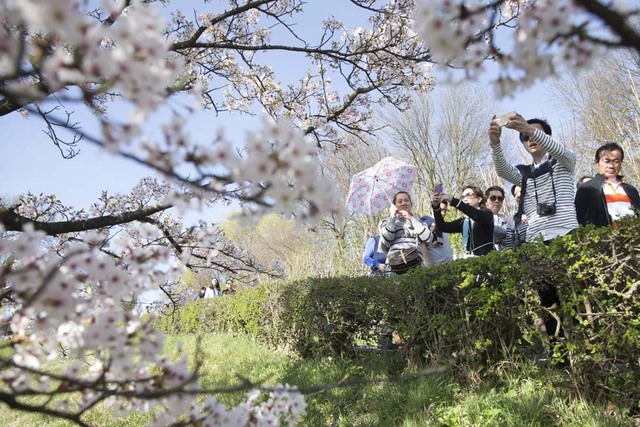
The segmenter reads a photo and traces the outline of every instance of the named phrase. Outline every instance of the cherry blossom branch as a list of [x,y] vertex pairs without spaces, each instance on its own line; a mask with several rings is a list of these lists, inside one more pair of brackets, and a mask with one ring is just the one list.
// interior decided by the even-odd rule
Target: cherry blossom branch
[[640,53],[640,35],[629,22],[629,16],[637,15],[638,11],[632,12],[626,16],[604,5],[596,0],[578,0],[587,11],[600,18],[614,34],[618,35],[620,39],[617,45],[631,48]]
[[224,21],[229,18],[246,12],[252,9],[255,9],[262,5],[274,2],[278,0],[260,0],[252,2],[250,1],[243,5],[230,10],[218,15],[213,19],[208,22],[208,26],[200,26],[189,39],[181,42],[177,42],[171,45],[171,50],[179,50],[194,46],[202,34],[210,27]]
[[78,232],[98,229],[143,220],[149,216],[168,209],[173,205],[157,205],[140,209],[136,211],[123,212],[115,215],[108,215],[73,221],[44,222],[25,217],[17,213],[12,208],[0,208],[0,221],[8,231],[23,231],[25,225],[29,224],[33,226],[35,230],[42,231],[51,236],[57,236],[61,234]]

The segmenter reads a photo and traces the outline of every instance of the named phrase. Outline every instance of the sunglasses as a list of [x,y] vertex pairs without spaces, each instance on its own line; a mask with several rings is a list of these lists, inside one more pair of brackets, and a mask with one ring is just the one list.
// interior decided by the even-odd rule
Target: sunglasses
[[469,197],[474,196],[474,193],[472,192],[467,192],[462,194],[462,198],[466,198]]
[[522,133],[519,137],[521,142],[528,142],[530,140],[530,136],[525,134],[526,135],[522,135]]
[[494,202],[496,201],[501,202],[505,199],[504,198],[503,196],[497,196],[493,195],[489,197],[489,200]]

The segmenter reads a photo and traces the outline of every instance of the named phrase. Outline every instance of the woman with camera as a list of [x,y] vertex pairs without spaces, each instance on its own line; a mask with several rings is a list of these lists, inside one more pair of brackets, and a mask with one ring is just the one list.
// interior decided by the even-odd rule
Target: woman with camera
[[402,274],[412,268],[422,264],[422,256],[420,252],[422,244],[429,242],[432,236],[431,231],[412,212],[413,205],[408,192],[401,191],[394,195],[390,209],[390,216],[384,219],[380,225],[380,250],[387,253],[386,263],[392,273]]
[[[468,185],[463,188],[461,200],[443,193],[435,193],[432,199],[436,228],[446,233],[462,233],[465,257],[485,255],[495,249],[493,237],[494,231],[494,221],[493,212],[484,206],[486,201],[483,191],[477,186]],[[466,217],[449,222],[445,222],[440,209],[440,204],[445,201],[462,212]]]

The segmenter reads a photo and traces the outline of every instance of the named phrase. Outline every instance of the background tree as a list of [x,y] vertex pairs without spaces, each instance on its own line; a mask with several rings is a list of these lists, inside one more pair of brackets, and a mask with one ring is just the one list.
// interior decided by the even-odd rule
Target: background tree
[[[275,270],[281,271],[282,277],[294,279],[310,276],[327,275],[328,270],[322,267],[331,261],[326,255],[327,251],[317,233],[308,230],[297,226],[293,220],[279,215],[264,216],[256,225],[243,225],[236,220],[226,220],[221,227],[227,237],[239,247],[251,252],[261,264],[269,266]],[[254,284],[260,283],[258,278]]]
[[[346,207],[346,200],[349,190],[352,176],[363,171],[391,154],[387,144],[383,143],[379,138],[368,138],[365,144],[359,144],[354,141],[327,153],[323,158],[323,174],[331,179],[336,185],[337,199],[341,214],[328,217],[321,223],[320,232],[327,233],[329,238],[335,241],[336,252],[331,256],[337,269],[334,274],[363,274],[367,271],[361,261],[365,243],[370,236],[378,234],[378,224],[387,212],[371,217],[348,211]],[[377,122],[379,127],[383,127],[384,123]]]
[[640,182],[640,154],[637,143],[640,133],[640,98],[639,94],[640,74],[640,61],[637,53],[632,51],[624,51],[602,57],[598,68],[575,75],[568,74],[561,80],[556,81],[553,86],[554,96],[560,105],[571,112],[576,121],[575,137],[576,151],[581,153],[579,167],[580,175],[591,175],[595,173],[593,155],[596,148],[604,143],[611,141],[619,143],[625,151],[624,172],[632,182]]
[[399,155],[415,165],[419,165],[416,183],[412,190],[420,212],[430,212],[430,197],[437,182],[443,183],[446,192],[457,196],[465,184],[475,184],[485,188],[490,183],[499,182],[492,165],[490,153],[487,149],[486,132],[487,124],[495,113],[491,95],[477,86],[468,84],[454,86],[446,85],[429,94],[415,97],[409,109],[403,113],[391,112],[383,116],[383,121],[388,124],[389,143],[398,150]]

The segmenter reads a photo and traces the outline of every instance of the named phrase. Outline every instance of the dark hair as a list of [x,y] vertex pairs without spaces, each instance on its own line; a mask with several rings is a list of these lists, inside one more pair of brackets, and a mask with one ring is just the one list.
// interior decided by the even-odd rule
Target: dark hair
[[[539,125],[542,127],[542,131],[548,135],[551,136],[551,126],[549,126],[549,121],[548,123],[545,119],[533,118],[526,121],[531,125]],[[525,142],[522,138],[522,134],[520,134],[519,139],[520,137],[520,142]]]
[[396,193],[393,198],[392,202],[395,206],[397,196],[401,194],[406,194],[409,198],[410,202],[411,201],[411,197],[408,192],[404,191],[400,191]]
[[516,188],[520,188],[520,185],[516,184],[512,186],[510,191],[513,197],[515,197]]
[[624,160],[624,151],[620,145],[614,142],[608,142],[598,148],[595,153],[595,162],[598,163],[603,152],[607,152],[620,151],[621,153],[621,161]]
[[550,126],[548,122],[544,119],[538,118],[528,119],[527,122],[529,124],[539,124],[544,132],[546,134],[550,136],[552,135],[552,131]]
[[486,201],[486,198],[483,192],[480,187],[473,185],[465,185],[462,190],[463,194],[466,189],[472,189],[475,195],[481,199],[480,205],[485,205]]
[[492,186],[488,188],[487,188],[484,193],[485,197],[489,197],[490,192],[493,191],[500,191],[504,199],[505,195],[505,193],[503,188],[499,186]]

